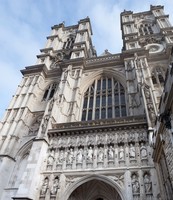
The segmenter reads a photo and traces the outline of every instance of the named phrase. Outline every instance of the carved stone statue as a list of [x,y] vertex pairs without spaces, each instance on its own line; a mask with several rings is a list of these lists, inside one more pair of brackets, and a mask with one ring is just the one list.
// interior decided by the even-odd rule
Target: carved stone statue
[[48,189],[48,187],[49,181],[47,177],[46,177],[43,182],[40,193],[41,195],[45,195]]
[[90,146],[88,150],[87,151],[87,161],[92,162],[93,160],[93,150],[91,146]]
[[124,160],[124,150],[123,146],[120,146],[119,153],[119,158],[120,160]]
[[114,150],[113,146],[110,146],[108,150],[108,160],[113,160],[114,158]]
[[102,147],[101,146],[98,150],[98,155],[97,153],[98,157],[98,162],[103,162],[104,158],[104,151]]
[[141,143],[140,151],[141,153],[141,158],[146,158],[147,156],[147,149],[145,145],[144,147],[144,143]]
[[69,152],[68,150],[67,162],[71,164],[73,162],[74,154],[73,148],[70,148]]
[[52,185],[50,193],[52,194],[50,195],[56,195],[57,192],[59,188],[59,178],[57,177],[56,176],[53,182],[53,185]]
[[77,163],[82,163],[83,161],[83,150],[84,149],[80,148],[77,153]]
[[41,126],[42,130],[41,128],[41,134],[44,135],[45,135],[46,129],[48,124],[49,118],[49,116],[47,114],[44,118],[43,122]]
[[49,156],[48,155],[47,165],[53,165],[54,159],[54,152],[55,154],[54,150],[51,150]]
[[62,149],[59,154],[58,163],[61,163],[62,165],[64,158],[64,151]]
[[152,190],[152,184],[150,178],[148,174],[145,174],[144,177],[144,183],[145,191],[146,193],[150,193]]
[[140,187],[139,182],[137,178],[137,176],[138,175],[134,174],[132,176],[132,192],[135,193],[139,193]]
[[135,148],[131,142],[129,150],[129,154],[130,158],[134,159],[136,155],[136,153]]

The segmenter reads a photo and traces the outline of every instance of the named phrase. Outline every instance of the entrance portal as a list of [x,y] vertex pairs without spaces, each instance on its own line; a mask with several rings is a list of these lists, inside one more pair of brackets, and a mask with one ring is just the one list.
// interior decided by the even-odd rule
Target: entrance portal
[[102,181],[98,180],[91,180],[81,185],[73,191],[68,200],[104,200],[122,200],[120,196],[116,190],[116,189],[111,186],[108,184]]

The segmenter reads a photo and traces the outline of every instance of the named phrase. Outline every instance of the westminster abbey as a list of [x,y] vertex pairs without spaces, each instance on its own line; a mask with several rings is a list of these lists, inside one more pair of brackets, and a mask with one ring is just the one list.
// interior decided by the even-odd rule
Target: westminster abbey
[[40,52],[35,65],[25,67],[21,72],[23,76],[22,80],[0,124],[0,200],[7,200],[147,200],[173,200],[173,194],[173,27],[169,21],[168,15],[164,13],[164,6],[150,6],[150,10],[138,13],[124,10],[120,15],[123,44],[121,53],[113,54],[106,50],[99,57],[92,43],[92,29],[89,17],[82,19],[75,25],[67,26],[63,23],[53,26],[51,33],[47,38],[46,46]]

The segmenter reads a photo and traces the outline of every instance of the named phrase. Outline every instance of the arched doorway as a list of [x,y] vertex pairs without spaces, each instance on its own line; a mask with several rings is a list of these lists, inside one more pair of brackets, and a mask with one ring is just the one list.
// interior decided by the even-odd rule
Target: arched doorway
[[114,188],[110,185],[100,180],[95,179],[84,183],[75,189],[71,194],[68,199],[69,200],[105,200],[122,200],[122,199],[116,189]]

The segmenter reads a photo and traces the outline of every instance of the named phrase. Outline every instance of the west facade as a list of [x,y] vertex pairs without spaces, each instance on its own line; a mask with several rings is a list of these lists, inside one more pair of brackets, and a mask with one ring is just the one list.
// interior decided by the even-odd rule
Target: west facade
[[149,11],[138,13],[124,10],[121,14],[121,25],[123,44],[122,52],[118,54],[111,54],[107,49],[101,56],[97,55],[92,43],[92,30],[89,18],[82,19],[75,25],[66,27],[63,23],[52,27],[52,34],[48,36],[45,48],[40,50],[41,54],[37,56],[37,64],[26,68],[22,70],[23,78],[6,112],[1,124],[0,147],[0,172],[1,176],[0,187],[0,199],[5,200],[108,200],[138,200],[142,199],[153,200],[160,199],[171,200],[173,193],[173,186],[172,125],[173,97],[172,93],[173,87],[172,75],[173,49],[173,28],[170,23],[168,17],[164,12],[163,6],[151,6]]

